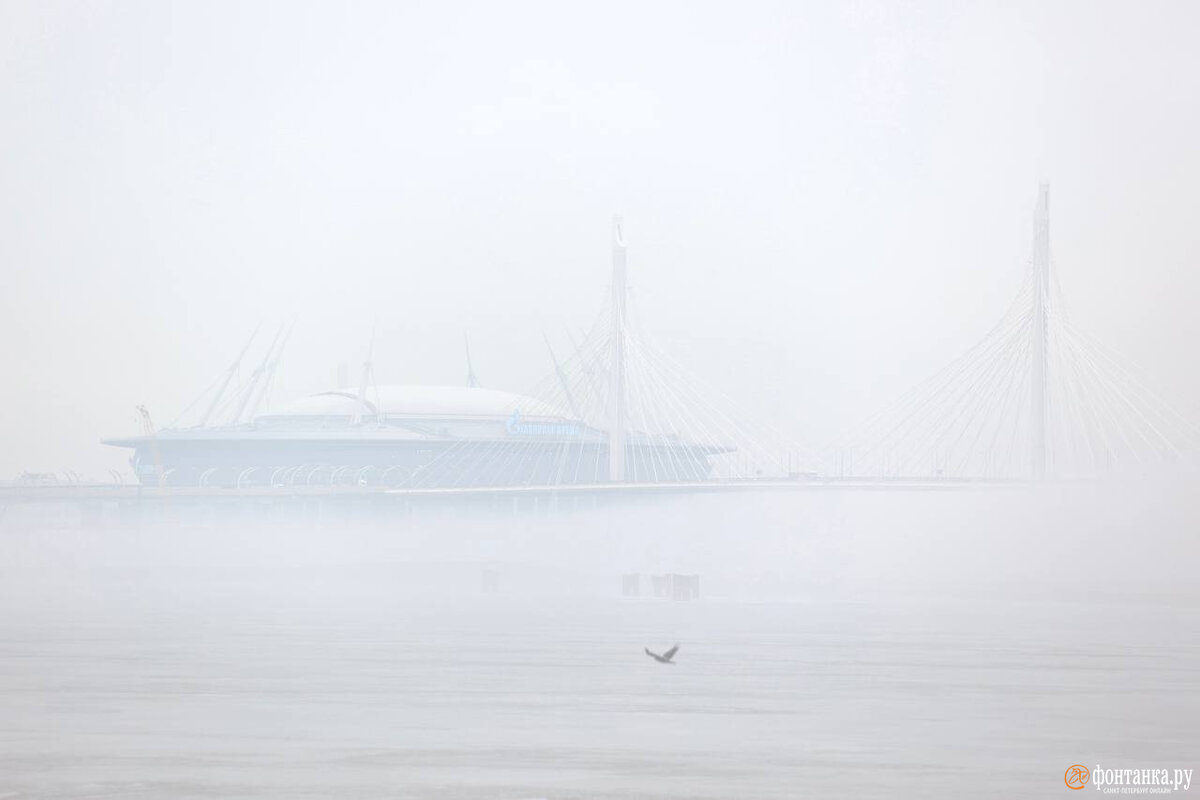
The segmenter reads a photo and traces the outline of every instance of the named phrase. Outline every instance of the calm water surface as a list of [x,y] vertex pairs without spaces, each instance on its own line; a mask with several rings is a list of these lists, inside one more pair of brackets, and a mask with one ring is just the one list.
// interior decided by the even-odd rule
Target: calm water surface
[[[1192,767],[1200,750],[1200,650],[1197,608],[1165,604],[931,599],[878,602],[672,603],[654,600],[473,597],[356,604],[333,613],[302,603],[232,612],[228,606],[127,611],[106,621],[56,610],[36,619],[4,619],[0,638],[0,797],[580,797],[1037,797],[1062,794],[1061,772],[1073,762]],[[677,665],[662,666],[641,655],[643,645],[666,646],[677,639],[682,645]]]
[[[1069,765],[1200,770],[1200,600],[1194,587],[1197,511],[1191,482],[1168,494],[1158,482],[1121,493],[1109,486],[1067,491],[765,495],[758,499],[706,497],[565,516],[440,517],[357,527],[338,520],[298,519],[252,528],[208,515],[192,523],[48,529],[24,525],[14,508],[0,523],[0,798],[893,798],[1024,798],[1073,796],[1062,780]],[[695,603],[619,598],[620,573],[630,569],[700,572],[704,597]],[[660,666],[641,651],[681,643],[677,664]],[[485,563],[500,570],[500,594],[478,593]]]

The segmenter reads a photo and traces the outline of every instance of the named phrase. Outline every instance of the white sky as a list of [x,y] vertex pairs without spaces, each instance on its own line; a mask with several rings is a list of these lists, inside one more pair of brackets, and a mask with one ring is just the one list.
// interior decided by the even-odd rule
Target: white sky
[[377,367],[384,382],[462,382],[462,331],[471,331],[477,371],[487,386],[523,391],[548,371],[541,331],[559,340],[592,318],[606,295],[611,214],[625,214],[633,292],[657,343],[750,412],[821,445],[965,349],[992,325],[1018,288],[1029,251],[1037,182],[1051,182],[1055,263],[1076,324],[1125,354],[1174,405],[1200,418],[1196,260],[1200,252],[1200,50],[1194,46],[1200,7],[1189,3],[594,3],[68,3],[8,1],[0,5],[0,372],[4,377],[0,475],[71,468],[98,475],[126,457],[97,439],[135,430],[134,404],[145,403],[160,421],[170,420],[227,365],[257,321],[299,320],[281,375],[286,396],[330,387],[338,360],[361,361],[372,324],[378,326]]

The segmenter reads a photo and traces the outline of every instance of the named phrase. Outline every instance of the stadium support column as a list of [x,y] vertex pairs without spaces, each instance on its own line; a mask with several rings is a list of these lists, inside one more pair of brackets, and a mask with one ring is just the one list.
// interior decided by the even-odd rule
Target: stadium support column
[[608,476],[610,481],[620,482],[625,480],[626,421],[625,374],[626,273],[626,247],[623,232],[622,218],[614,217],[613,241],[611,358],[610,362],[611,374],[610,389],[609,464]]
[[1033,279],[1031,405],[1031,473],[1035,480],[1044,479],[1046,471],[1047,375],[1048,371],[1047,354],[1049,278],[1049,184],[1041,184],[1034,222]]

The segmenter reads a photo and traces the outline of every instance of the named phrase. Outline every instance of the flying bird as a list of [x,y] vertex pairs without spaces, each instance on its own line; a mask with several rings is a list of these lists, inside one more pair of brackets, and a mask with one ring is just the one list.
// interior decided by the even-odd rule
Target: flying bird
[[661,654],[653,652],[647,648],[645,648],[645,653],[656,660],[657,662],[665,664],[673,664],[672,660],[679,648],[679,644],[675,644],[673,647]]

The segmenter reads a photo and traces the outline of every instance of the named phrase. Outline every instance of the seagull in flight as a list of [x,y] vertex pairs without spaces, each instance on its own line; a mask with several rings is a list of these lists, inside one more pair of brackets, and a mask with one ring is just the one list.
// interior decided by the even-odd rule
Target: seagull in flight
[[673,664],[673,658],[679,649],[679,645],[676,644],[668,650],[661,654],[653,652],[647,648],[645,648],[645,653],[656,660],[657,662],[665,664]]

